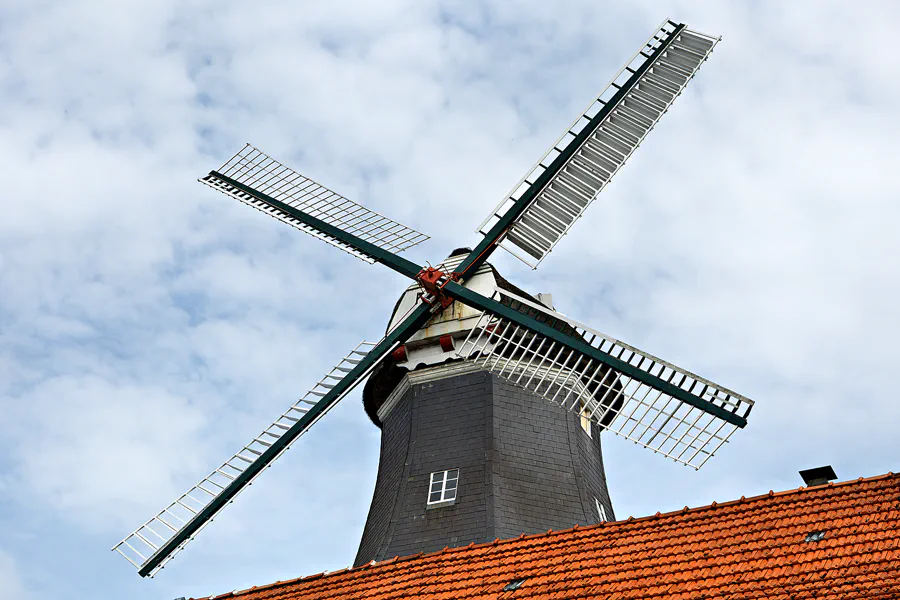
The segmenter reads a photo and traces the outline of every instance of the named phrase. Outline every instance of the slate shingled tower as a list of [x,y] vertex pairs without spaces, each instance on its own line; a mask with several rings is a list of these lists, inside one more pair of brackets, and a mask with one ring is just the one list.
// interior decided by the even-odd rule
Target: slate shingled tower
[[[488,541],[600,522],[614,518],[602,462],[599,426],[515,386],[468,361],[459,360],[453,351],[471,318],[460,305],[453,314],[436,316],[400,351],[385,361],[365,386],[364,403],[369,416],[382,430],[380,463],[371,507],[354,564]],[[459,470],[453,500],[429,503],[432,475]],[[512,287],[488,264],[476,276],[476,283]],[[393,316],[404,309],[402,298]]]

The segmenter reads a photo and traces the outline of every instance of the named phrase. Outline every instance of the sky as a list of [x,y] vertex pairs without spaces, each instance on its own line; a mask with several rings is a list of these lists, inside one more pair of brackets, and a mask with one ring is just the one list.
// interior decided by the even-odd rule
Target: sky
[[412,0],[238,3],[203,0],[0,2],[0,591],[0,600],[161,599],[205,596],[344,567],[353,561],[372,494],[380,435],[362,411],[359,390],[348,396],[157,576],[146,580],[109,548],[257,434],[362,339],[378,341],[405,280],[386,268],[371,266],[195,182],[248,142],[356,202],[433,236],[406,254],[419,263],[439,261],[455,247],[478,243],[475,228],[666,16],[723,39],[693,82],[582,219],[535,272],[500,251],[491,260],[504,276],[532,293],[551,292],[558,311],[756,400],[748,426],[698,472],[611,436],[604,436],[605,461],[614,506],[619,519],[798,487],[798,470],[830,463],[842,481],[898,470],[900,405],[893,390],[900,335],[899,206],[900,68],[889,50],[900,8],[891,2],[465,2]]

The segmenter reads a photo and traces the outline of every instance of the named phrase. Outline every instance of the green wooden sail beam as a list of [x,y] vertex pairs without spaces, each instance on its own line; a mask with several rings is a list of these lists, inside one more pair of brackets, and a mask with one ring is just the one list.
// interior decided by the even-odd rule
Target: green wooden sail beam
[[631,378],[652,387],[718,418],[742,428],[747,424],[746,419],[702,398],[602,351],[590,345],[582,339],[565,334],[523,313],[456,283],[451,281],[444,286],[445,292],[453,298],[482,311],[486,311],[552,340],[576,353],[598,361]]
[[462,278],[476,271],[478,267],[490,257],[508,230],[520,215],[532,204],[539,194],[557,175],[576,152],[634,87],[647,70],[653,65],[654,59],[664,52],[684,29],[685,24],[678,24],[670,35],[648,56],[646,60],[590,120],[589,122],[524,192],[493,226],[457,269]]
[[357,365],[326,394],[301,418],[287,431],[271,445],[223,490],[152,554],[140,567],[138,572],[143,577],[151,575],[183,544],[209,521],[264,469],[272,463],[288,446],[349,391],[386,355],[420,329],[431,316],[432,306],[422,303],[399,325],[395,328],[361,359]]
[[226,175],[214,170],[203,180],[216,179],[242,192],[258,199],[284,214],[368,256],[372,259],[414,280],[422,267],[400,256],[326,222],[305,212],[233,179]]

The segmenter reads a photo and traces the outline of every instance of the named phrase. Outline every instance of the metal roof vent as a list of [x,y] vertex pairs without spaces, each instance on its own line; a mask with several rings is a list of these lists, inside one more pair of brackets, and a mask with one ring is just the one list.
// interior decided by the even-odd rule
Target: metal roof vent
[[521,579],[517,579],[512,581],[505,586],[504,585],[503,591],[512,591],[516,590],[523,585],[526,580],[525,577]]
[[539,303],[553,310],[555,309],[553,302],[552,294],[548,293],[539,293],[536,295]]
[[799,471],[799,473],[808,487],[812,487],[825,485],[831,481],[836,480],[837,477],[833,469],[829,464],[825,466]]
[[807,534],[804,541],[808,543],[813,542],[817,542],[822,540],[825,536],[826,532],[824,531],[815,531]]

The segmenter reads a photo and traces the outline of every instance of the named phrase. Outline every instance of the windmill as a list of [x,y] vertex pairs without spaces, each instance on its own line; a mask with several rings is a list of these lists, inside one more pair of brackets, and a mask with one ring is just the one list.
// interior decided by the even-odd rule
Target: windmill
[[[365,208],[286,167],[249,144],[200,182],[370,263],[380,263],[412,279],[420,292],[395,316],[385,337],[376,343],[362,342],[283,414],[244,447],[185,493],[113,547],[145,576],[154,575],[304,433],[388,357],[393,355],[429,321],[460,302],[478,312],[478,319],[454,354],[524,389],[677,462],[700,468],[746,421],[754,402],[743,396],[581,324],[524,295],[498,287],[483,294],[470,284],[481,266],[499,246],[535,269],[590,205],[708,58],[719,39],[666,20],[532,169],[477,229],[482,238],[472,251],[434,267],[424,267],[397,254],[428,239],[423,234]],[[442,486],[457,485],[445,477]]]

